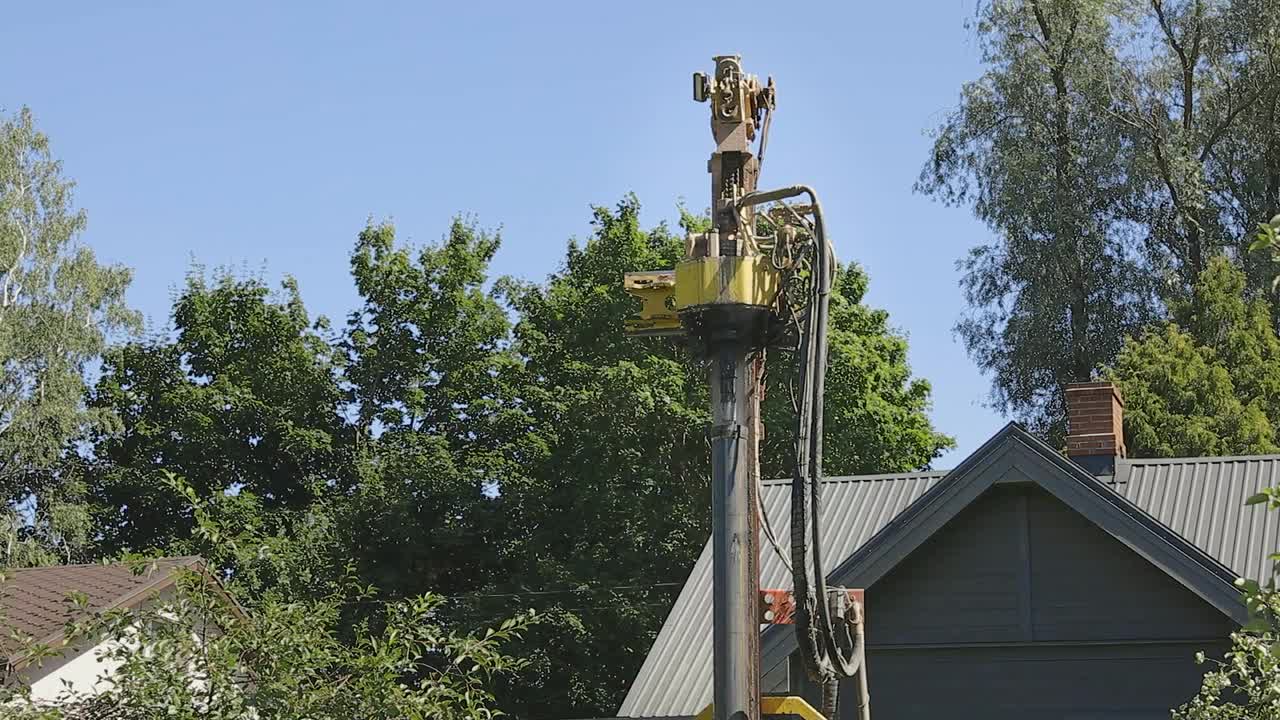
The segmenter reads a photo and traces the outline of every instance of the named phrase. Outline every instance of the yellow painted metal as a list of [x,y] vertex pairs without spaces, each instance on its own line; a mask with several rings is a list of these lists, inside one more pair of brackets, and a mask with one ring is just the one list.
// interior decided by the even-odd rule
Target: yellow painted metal
[[[821,713],[806,702],[803,698],[796,696],[767,696],[760,699],[762,718],[796,718],[800,720],[827,720]],[[713,716],[713,705],[709,705],[695,716],[695,720],[710,720]]]
[[625,321],[624,330],[626,334],[642,336],[678,334],[683,332],[675,303],[676,272],[670,270],[658,271],[624,273],[624,288],[627,293],[641,300],[642,306],[638,314]]
[[780,278],[767,257],[751,255],[745,256],[706,257],[687,260],[677,264],[675,272],[675,307],[679,310],[708,305],[729,304],[760,306],[771,306],[777,298]]
[[674,271],[669,270],[625,273],[623,286],[628,293],[642,302],[640,312],[625,321],[625,332],[630,335],[670,335],[683,333],[678,313],[685,309],[724,304],[768,307],[773,305],[778,295],[780,277],[766,256],[728,256],[690,259],[679,263]]

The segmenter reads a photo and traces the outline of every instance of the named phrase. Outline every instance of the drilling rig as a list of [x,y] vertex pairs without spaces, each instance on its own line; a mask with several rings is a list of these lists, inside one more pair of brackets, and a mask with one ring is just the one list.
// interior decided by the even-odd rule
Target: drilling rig
[[[715,720],[752,720],[783,715],[835,720],[840,680],[851,678],[858,720],[869,720],[864,648],[862,591],[826,587],[820,527],[824,381],[826,372],[828,307],[835,262],[816,191],[803,184],[765,191],[756,189],[777,97],[774,82],[745,73],[738,55],[716,56],[714,74],[693,74],[693,99],[709,103],[714,150],[707,165],[712,183],[709,230],[687,236],[685,258],[674,269],[625,274],[624,287],[641,302],[638,314],[627,321],[626,333],[636,336],[682,336],[707,367],[711,409],[714,690],[712,705],[699,716]],[[790,551],[784,554],[759,504],[761,420],[765,358],[768,351],[779,358],[790,357],[797,367],[794,473],[792,477]],[[799,697],[761,697],[760,646],[761,624],[793,624],[806,673],[822,689],[821,714]],[[792,573],[794,589],[760,589],[760,536],[761,528]]]

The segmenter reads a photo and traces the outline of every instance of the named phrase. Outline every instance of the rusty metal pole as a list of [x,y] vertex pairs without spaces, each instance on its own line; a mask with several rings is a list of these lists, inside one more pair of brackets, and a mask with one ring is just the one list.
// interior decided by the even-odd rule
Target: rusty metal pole
[[[748,358],[753,349],[760,347],[759,329],[767,308],[726,305],[713,308],[702,315],[703,338],[710,367],[712,423],[712,520],[714,643],[714,720],[760,720],[759,568],[759,535],[757,487],[761,364]],[[760,165],[750,149],[762,111],[773,104],[772,86],[762,87],[755,78],[744,73],[738,56],[717,56],[714,79],[695,75],[695,98],[711,100],[711,125],[716,147],[707,167],[712,177],[712,231],[691,246],[691,254],[722,257],[753,254],[749,214],[738,211],[737,200],[755,189]]]
[[747,347],[742,338],[727,333],[713,350],[710,374],[713,418],[712,435],[712,503],[714,638],[714,720],[759,720],[759,683],[758,558],[753,485],[749,469],[751,450],[750,436],[753,376],[747,361]]
[[[712,720],[760,720],[762,706],[786,708],[788,703],[765,702],[760,693],[760,621],[779,622],[769,611],[762,613],[759,587],[760,479],[761,412],[765,347],[787,334],[789,327],[785,288],[797,269],[789,254],[803,229],[813,236],[822,279],[830,257],[816,195],[807,185],[755,192],[775,99],[774,84],[745,73],[738,56],[717,56],[715,75],[693,74],[693,99],[711,104],[711,130],[717,146],[707,165],[712,181],[710,229],[688,234],[685,257],[673,270],[626,273],[625,290],[641,302],[638,314],[627,320],[626,333],[633,336],[687,335],[708,365],[712,419],[712,513],[714,680]],[[755,207],[808,193],[812,204],[798,209],[814,218],[811,224],[790,207],[793,222],[768,211],[771,229],[757,239],[754,223]],[[825,285],[820,288],[817,318],[826,317]],[[820,418],[822,366],[819,362],[815,393]],[[859,703],[862,720],[866,718],[865,691]],[[823,330],[818,347],[826,348]],[[751,151],[758,138],[759,156]],[[813,436],[822,436],[820,421]],[[798,588],[804,576],[795,575]],[[821,457],[818,443],[813,457]],[[818,613],[826,623],[828,612]]]

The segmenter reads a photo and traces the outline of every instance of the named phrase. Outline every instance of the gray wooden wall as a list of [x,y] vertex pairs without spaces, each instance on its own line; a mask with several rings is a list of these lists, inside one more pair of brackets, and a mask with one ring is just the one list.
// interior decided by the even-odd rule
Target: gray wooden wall
[[[965,718],[1036,720],[1165,720],[1169,709],[1191,698],[1205,669],[1193,663],[1198,650],[1220,655],[1234,626],[1223,614],[1035,485],[994,487],[867,592],[869,672],[874,720]],[[843,717],[855,718],[851,692],[843,689]]]

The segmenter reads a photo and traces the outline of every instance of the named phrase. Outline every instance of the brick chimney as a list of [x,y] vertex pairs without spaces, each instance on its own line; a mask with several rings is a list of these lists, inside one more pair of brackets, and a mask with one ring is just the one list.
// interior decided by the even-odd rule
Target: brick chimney
[[1114,471],[1116,459],[1126,457],[1123,432],[1123,400],[1118,389],[1111,382],[1087,382],[1068,385],[1066,392],[1066,404],[1068,415],[1067,456],[1094,475],[1111,475]]

